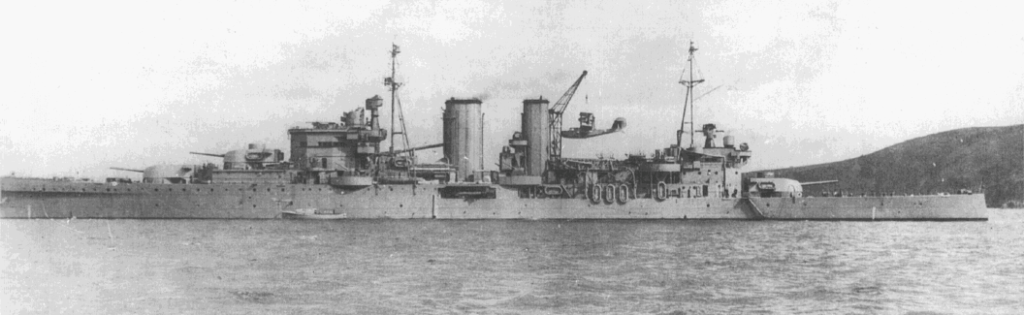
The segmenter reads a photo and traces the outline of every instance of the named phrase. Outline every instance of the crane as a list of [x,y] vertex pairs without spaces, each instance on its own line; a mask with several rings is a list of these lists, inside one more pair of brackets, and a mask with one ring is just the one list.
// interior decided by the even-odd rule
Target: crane
[[548,149],[550,157],[555,158],[561,156],[562,148],[562,116],[574,94],[582,81],[588,72],[584,70],[580,76],[563,95],[549,110],[549,130],[551,142]]

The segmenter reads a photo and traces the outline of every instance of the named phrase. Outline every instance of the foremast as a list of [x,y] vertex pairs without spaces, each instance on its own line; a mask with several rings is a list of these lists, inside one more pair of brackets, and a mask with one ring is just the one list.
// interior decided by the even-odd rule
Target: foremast
[[396,97],[398,89],[402,86],[402,83],[398,82],[396,76],[396,65],[397,55],[400,53],[399,46],[393,43],[391,53],[391,75],[385,79],[384,83],[388,88],[391,95],[390,106],[391,104],[391,125],[390,129],[392,133],[392,137],[390,138],[389,155],[395,155],[394,145],[395,135],[402,135],[404,144],[407,149],[409,146],[406,131],[403,112],[400,107],[398,110],[398,115],[402,128],[400,132],[395,128],[396,108],[396,103],[401,106]]

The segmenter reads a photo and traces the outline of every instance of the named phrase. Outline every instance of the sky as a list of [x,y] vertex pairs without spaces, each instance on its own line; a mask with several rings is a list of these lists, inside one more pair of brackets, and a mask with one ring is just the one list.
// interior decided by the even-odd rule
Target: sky
[[[608,128],[617,116],[628,120],[625,132],[587,140],[565,140],[563,156],[588,158],[652,152],[674,143],[686,89],[680,84],[690,40],[697,46],[696,69],[705,82],[696,88],[696,124],[713,123],[755,151],[747,170],[816,164],[854,158],[909,139],[958,128],[1024,124],[1024,28],[1017,17],[1024,7],[1020,2],[878,1],[468,1],[327,1],[281,2],[13,1],[0,5],[0,81],[0,175],[89,177],[132,176],[108,167],[142,168],[157,164],[220,162],[215,158],[192,155],[188,151],[223,153],[256,141],[288,152],[287,128],[313,121],[333,121],[374,95],[390,98],[382,79],[389,75],[391,43],[400,45],[396,78],[404,84],[399,93],[413,147],[441,142],[441,114],[446,98],[481,97],[486,130],[485,164],[494,165],[501,148],[518,128],[523,98],[558,99],[584,69],[589,72],[565,113],[565,128],[574,127],[580,110],[596,114],[598,128]],[[439,148],[419,153],[422,162],[441,159]]]

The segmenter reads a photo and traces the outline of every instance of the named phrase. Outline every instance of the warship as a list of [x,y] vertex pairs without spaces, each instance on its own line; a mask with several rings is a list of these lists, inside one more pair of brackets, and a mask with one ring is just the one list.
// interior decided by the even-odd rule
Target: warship
[[[398,45],[391,45],[391,76],[383,80],[391,94],[391,133],[381,126],[380,115],[385,100],[375,95],[334,122],[315,122],[288,130],[290,154],[258,144],[222,153],[191,152],[223,159],[221,164],[157,165],[141,169],[117,169],[143,174],[141,183],[124,178],[108,178],[105,184],[72,180],[13,177],[0,177],[0,218],[253,219],[407,219],[710,219],[773,220],[988,220],[983,194],[920,196],[820,197],[802,195],[802,185],[815,184],[770,176],[744,179],[740,171],[754,155],[749,146],[723,134],[715,124],[706,123],[696,130],[693,112],[694,87],[705,80],[694,77],[693,65],[696,48],[691,41],[687,60],[689,73],[678,82],[686,88],[681,121],[674,140],[652,154],[627,154],[624,159],[563,157],[562,139],[587,139],[625,130],[627,121],[618,117],[608,129],[596,129],[594,114],[581,111],[578,126],[564,130],[562,116],[586,74],[586,70],[555,103],[542,98],[522,100],[521,129],[513,134],[498,154],[497,169],[485,169],[483,100],[472,98],[451,98],[444,102],[442,143],[410,148],[400,104],[395,95],[402,84],[395,79]],[[443,147],[443,160],[421,164],[415,151]],[[401,135],[406,149],[395,150],[395,139]]]

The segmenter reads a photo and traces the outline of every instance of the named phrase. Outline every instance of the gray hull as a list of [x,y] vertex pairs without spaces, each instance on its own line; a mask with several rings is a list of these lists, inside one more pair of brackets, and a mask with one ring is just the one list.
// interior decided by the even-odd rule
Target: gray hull
[[3,178],[0,182],[0,217],[5,218],[208,219],[277,219],[287,210],[312,209],[353,219],[387,218],[392,219],[683,219],[872,220],[986,220],[983,195],[861,198],[670,198],[664,201],[649,199],[632,199],[624,203],[594,203],[582,197],[574,199],[543,199],[521,198],[516,190],[494,185],[497,193],[494,199],[444,198],[437,192],[443,185],[400,185],[369,187],[358,191],[347,191],[323,185],[271,184],[219,184],[197,185],[135,184],[113,186],[100,184],[17,178]]
[[749,198],[750,205],[767,219],[776,220],[823,220],[832,221],[853,220],[860,221],[883,220],[988,220],[984,194],[950,195],[900,196],[796,198]]

